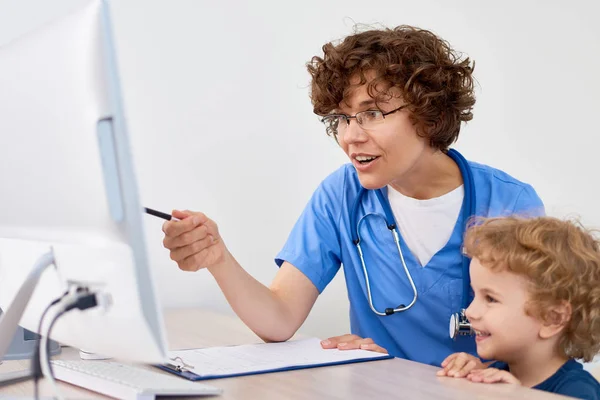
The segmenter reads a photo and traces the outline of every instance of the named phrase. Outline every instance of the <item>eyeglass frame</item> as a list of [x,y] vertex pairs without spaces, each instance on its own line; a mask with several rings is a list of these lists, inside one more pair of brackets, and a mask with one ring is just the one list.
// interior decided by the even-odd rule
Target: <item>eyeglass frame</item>
[[[404,104],[397,108],[387,112],[383,112],[383,111],[379,109],[373,110],[366,110],[358,112],[352,116],[353,115],[348,115],[339,113],[324,115],[320,120],[320,122],[326,125],[326,119],[333,117],[342,117],[346,120],[346,124],[348,127],[351,119],[356,119],[358,126],[362,126],[357,117],[361,114],[368,112],[374,112],[372,111],[380,112],[382,116],[383,120],[385,120],[385,116],[392,114],[405,108],[409,106],[408,104]],[[337,136],[340,134],[333,134],[335,140],[337,141]]]

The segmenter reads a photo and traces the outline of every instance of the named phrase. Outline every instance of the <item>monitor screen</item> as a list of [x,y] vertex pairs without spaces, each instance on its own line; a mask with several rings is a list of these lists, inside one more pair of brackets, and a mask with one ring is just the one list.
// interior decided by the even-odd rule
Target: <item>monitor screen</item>
[[0,307],[6,310],[37,259],[50,249],[54,256],[56,266],[45,271],[21,320],[23,327],[35,332],[43,309],[64,291],[68,284],[77,282],[110,296],[110,306],[67,314],[56,324],[52,338],[62,343],[97,353],[129,360],[152,363],[165,361],[165,340],[162,317],[144,243],[143,208],[140,204],[123,108],[108,7],[105,1],[89,0],[76,11],[0,48],[0,132],[3,144],[0,148],[0,184],[3,192],[0,210]]

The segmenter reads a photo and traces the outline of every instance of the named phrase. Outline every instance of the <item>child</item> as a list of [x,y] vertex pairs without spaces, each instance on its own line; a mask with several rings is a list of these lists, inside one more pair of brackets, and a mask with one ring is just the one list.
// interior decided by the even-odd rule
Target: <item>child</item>
[[574,223],[547,217],[524,219],[513,217],[480,220],[467,231],[464,243],[465,252],[472,258],[470,273],[474,299],[465,312],[476,334],[477,353],[483,359],[497,361],[484,363],[475,357],[462,353],[455,353],[446,358],[438,375],[443,376],[465,377],[471,381],[489,383],[502,382],[519,384],[550,392],[586,399],[600,399],[600,385],[575,359],[591,360],[600,350],[600,243],[587,231]]

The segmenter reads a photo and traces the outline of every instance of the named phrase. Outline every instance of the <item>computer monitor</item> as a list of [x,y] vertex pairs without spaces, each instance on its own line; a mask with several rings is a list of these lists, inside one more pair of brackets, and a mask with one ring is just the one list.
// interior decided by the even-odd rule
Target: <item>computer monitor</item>
[[62,294],[68,282],[82,283],[111,297],[111,304],[107,309],[73,310],[57,322],[51,337],[61,343],[111,357],[143,363],[161,363],[167,359],[162,316],[144,242],[143,208],[139,200],[126,123],[124,116],[108,7],[105,1],[93,0],[74,12],[0,48],[0,186],[2,190],[0,213],[0,306],[5,312],[38,258],[49,250],[53,253],[55,268],[49,268],[43,273],[20,322],[23,327],[36,332],[42,311],[55,298]]

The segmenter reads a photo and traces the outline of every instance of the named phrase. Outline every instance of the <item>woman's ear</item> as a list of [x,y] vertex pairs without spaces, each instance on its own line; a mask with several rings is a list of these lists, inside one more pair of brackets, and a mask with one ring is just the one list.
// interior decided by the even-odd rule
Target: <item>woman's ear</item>
[[560,333],[571,319],[572,310],[571,305],[567,302],[562,302],[561,304],[550,307],[546,312],[546,317],[543,323],[539,334],[542,339],[548,339]]

